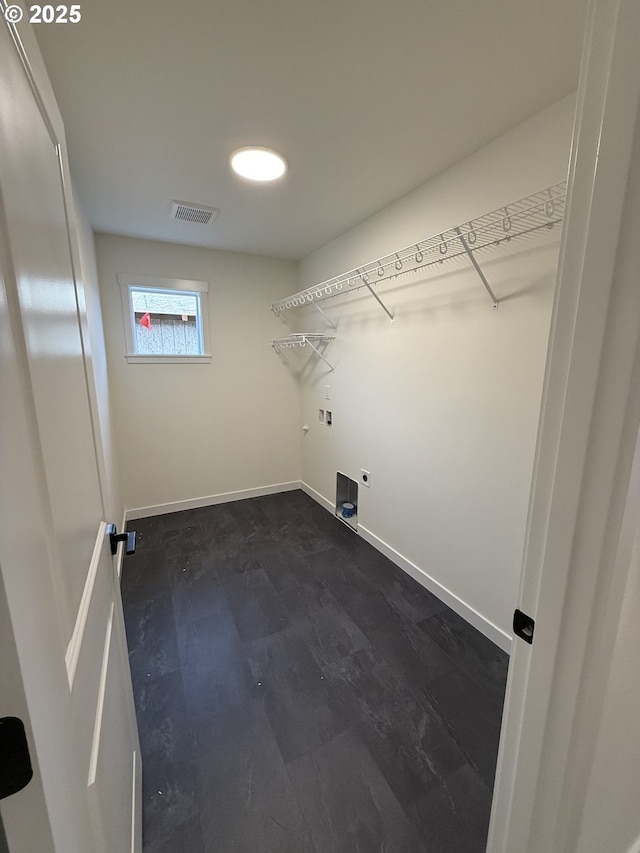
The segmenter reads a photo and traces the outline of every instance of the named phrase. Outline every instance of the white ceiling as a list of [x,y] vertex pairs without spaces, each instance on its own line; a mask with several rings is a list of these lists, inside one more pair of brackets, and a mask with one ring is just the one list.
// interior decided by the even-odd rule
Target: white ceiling
[[[587,0],[182,0],[82,0],[82,23],[35,27],[66,125],[73,174],[93,227],[100,231],[291,258],[303,257],[576,87]],[[229,172],[228,157],[233,148],[250,144],[274,147],[288,158],[289,174],[278,185],[251,185]],[[171,220],[172,198],[220,207],[221,213],[210,227]]]

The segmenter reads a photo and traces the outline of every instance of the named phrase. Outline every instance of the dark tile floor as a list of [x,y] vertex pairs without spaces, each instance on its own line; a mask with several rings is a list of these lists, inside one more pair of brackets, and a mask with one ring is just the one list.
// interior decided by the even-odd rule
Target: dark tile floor
[[124,562],[122,589],[144,768],[144,853],[482,853],[485,849],[508,657],[379,553],[300,491],[138,520],[138,552]]

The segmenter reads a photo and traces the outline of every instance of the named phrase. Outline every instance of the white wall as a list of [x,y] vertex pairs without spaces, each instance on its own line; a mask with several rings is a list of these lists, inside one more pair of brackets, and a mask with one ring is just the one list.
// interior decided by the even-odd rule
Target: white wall
[[[334,502],[336,470],[358,479],[361,466],[371,471],[371,489],[360,488],[359,511],[360,532],[387,552],[503,647],[509,648],[510,624],[516,600],[555,277],[559,229],[483,259],[484,269],[502,303],[496,312],[470,264],[456,262],[422,276],[379,285],[397,319],[392,326],[376,303],[362,291],[351,297],[322,304],[339,327],[329,351],[337,366],[331,374],[320,364],[302,384],[302,421],[311,427],[302,441],[302,480],[323,498]],[[407,245],[566,178],[574,105],[573,95],[557,103],[302,261],[299,287],[305,287]],[[323,327],[310,308],[292,322],[301,327]],[[332,408],[335,425],[329,429],[318,424],[317,409]],[[325,401],[325,385],[330,384],[331,402]]]
[[[267,305],[296,288],[296,265],[291,262],[199,248],[99,234],[96,247],[106,337],[120,482],[126,509],[144,508],[299,481],[299,397],[295,379],[279,362],[268,342],[281,331]],[[208,281],[209,326],[213,358],[210,364],[128,364],[125,359],[124,327],[117,275],[123,273]]]

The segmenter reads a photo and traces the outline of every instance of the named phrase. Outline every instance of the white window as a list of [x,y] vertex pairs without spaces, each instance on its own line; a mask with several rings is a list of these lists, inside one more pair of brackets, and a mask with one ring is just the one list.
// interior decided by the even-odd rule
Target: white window
[[208,342],[208,323],[207,300],[208,286],[206,282],[145,276],[118,275],[123,307],[127,361],[149,363],[188,363],[209,362],[211,358]]

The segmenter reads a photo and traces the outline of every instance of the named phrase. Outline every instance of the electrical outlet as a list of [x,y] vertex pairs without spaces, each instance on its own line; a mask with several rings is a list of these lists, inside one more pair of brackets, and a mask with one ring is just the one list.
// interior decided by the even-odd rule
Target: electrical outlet
[[365,469],[361,469],[360,481],[364,487],[370,487],[371,473]]

